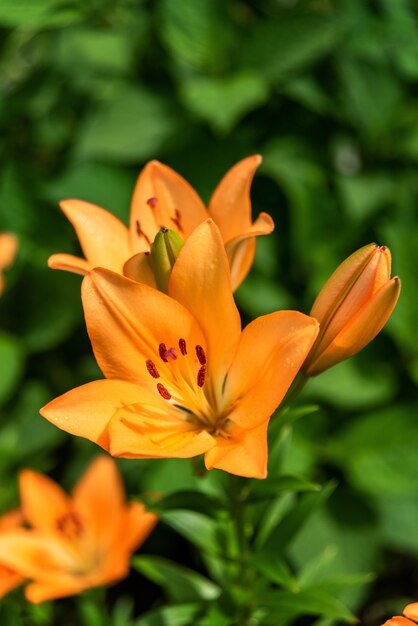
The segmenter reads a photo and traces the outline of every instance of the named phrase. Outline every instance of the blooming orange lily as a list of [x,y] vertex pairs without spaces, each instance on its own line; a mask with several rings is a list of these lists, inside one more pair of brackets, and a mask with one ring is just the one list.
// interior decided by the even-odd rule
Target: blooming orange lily
[[388,247],[370,244],[358,250],[343,262],[330,277],[320,292],[311,310],[310,314],[320,322],[320,330],[316,341],[303,367],[304,372],[309,376],[314,376],[360,351],[379,333],[389,318],[399,298],[401,284],[398,276],[390,280],[391,266],[391,256]]
[[205,453],[206,468],[219,468],[238,475],[261,478],[266,476],[267,452],[266,434],[269,418],[280,402],[305,358],[317,334],[318,323],[314,319],[295,311],[276,312],[256,319],[241,332],[240,318],[232,294],[227,257],[219,230],[211,219],[194,229],[179,254],[169,280],[168,295],[104,269],[94,270],[84,278],[82,294],[87,326],[97,361],[107,379],[92,382],[68,392],[41,409],[41,415],[68,432],[88,438],[118,457],[192,457]]
[[47,477],[31,470],[24,470],[20,476],[20,491],[23,516],[32,528],[19,528],[0,534],[0,563],[32,581],[26,586],[25,593],[28,600],[34,603],[80,593],[87,588],[110,583],[128,575],[130,554],[145,540],[157,521],[156,515],[145,511],[144,506],[137,502],[126,505],[123,487],[114,461],[109,456],[96,458],[76,485],[71,498],[58,485]]
[[[92,204],[78,200],[65,200],[60,203],[61,208],[76,230],[85,259],[66,254],[56,254],[50,257],[49,266],[55,269],[62,269],[83,274],[96,267],[102,267],[154,286],[152,276],[147,272],[137,272],[144,252],[148,252],[160,227],[171,228],[185,240],[201,222],[211,216],[220,229],[230,264],[233,289],[242,282],[251,267],[255,252],[255,236],[271,233],[275,225],[267,213],[261,213],[253,224],[251,216],[250,187],[256,169],[261,161],[261,156],[253,155],[240,161],[228,171],[215,190],[207,210],[197,193],[182,177],[169,167],[156,161],[149,162],[140,174],[132,198],[129,229],[117,218],[104,209]],[[128,259],[138,254],[136,260],[127,264]]]
[[[21,584],[25,579],[15,571],[6,566],[0,565],[0,599],[9,592]],[[15,529],[21,527],[23,520],[20,511],[14,510],[16,511],[11,511],[0,517],[0,538],[3,533],[6,533],[12,529]]]
[[403,616],[396,616],[391,618],[384,623],[383,626],[416,626],[416,623],[418,623],[418,602],[407,605],[403,610]]
[[2,233],[0,236],[0,296],[4,289],[4,277],[3,279],[2,271],[12,264],[16,254],[18,245],[16,236],[12,234],[8,233]]

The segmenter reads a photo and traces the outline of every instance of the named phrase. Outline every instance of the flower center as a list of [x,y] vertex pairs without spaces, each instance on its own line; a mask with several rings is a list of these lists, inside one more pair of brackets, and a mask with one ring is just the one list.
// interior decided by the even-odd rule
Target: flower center
[[181,337],[178,341],[178,347],[169,347],[164,343],[160,343],[158,347],[158,355],[164,365],[162,366],[167,374],[167,364],[169,368],[168,375],[160,376],[159,364],[150,359],[146,360],[146,368],[150,376],[157,381],[156,388],[160,396],[176,408],[182,410],[185,420],[195,422],[201,427],[208,430],[216,429],[219,417],[216,405],[207,386],[207,360],[204,348],[200,345],[195,345],[193,352],[189,353],[185,339]]
[[84,531],[84,526],[81,520],[79,515],[74,511],[70,511],[59,517],[56,521],[56,529],[69,540],[77,539],[82,535]]

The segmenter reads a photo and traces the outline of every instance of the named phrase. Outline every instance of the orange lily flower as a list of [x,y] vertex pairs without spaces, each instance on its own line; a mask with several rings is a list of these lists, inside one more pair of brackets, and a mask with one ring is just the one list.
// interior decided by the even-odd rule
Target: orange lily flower
[[396,616],[391,618],[385,622],[382,626],[416,626],[416,623],[418,623],[418,602],[407,605],[403,610],[403,616]]
[[310,314],[320,322],[320,330],[316,341],[303,367],[305,375],[314,376],[357,353],[369,343],[381,330],[389,318],[399,298],[401,283],[397,276],[390,280],[391,266],[391,255],[388,247],[369,244],[355,252],[340,265],[325,284],[315,301]]
[[88,588],[108,584],[128,575],[130,555],[147,537],[158,520],[155,515],[146,511],[143,505],[138,502],[125,504],[122,482],[114,461],[108,457],[102,456],[94,460],[73,490],[72,496],[68,496],[58,485],[46,476],[30,470],[23,470],[20,475],[20,491],[23,516],[32,527],[16,529],[0,535],[0,563],[12,569],[25,578],[32,580],[25,588],[26,599],[34,603],[80,593]]
[[18,244],[16,236],[10,233],[2,233],[0,236],[0,296],[4,289],[4,277],[3,279],[2,271],[12,264],[16,254],[17,250]]
[[[76,230],[85,259],[66,254],[55,254],[49,258],[49,267],[56,269],[61,269],[83,274],[96,267],[102,267],[154,286],[153,280],[148,271],[137,273],[144,252],[148,252],[160,227],[171,228],[185,240],[201,222],[211,216],[220,229],[230,264],[233,288],[238,287],[251,267],[255,252],[255,236],[271,233],[275,225],[268,214],[262,212],[253,224],[251,216],[250,187],[256,169],[261,161],[261,156],[253,155],[240,161],[228,171],[215,190],[207,210],[197,193],[182,177],[169,167],[153,160],[145,166],[138,179],[132,198],[129,229],[117,218],[101,207],[79,200],[65,200],[60,203],[61,208]],[[126,264],[131,257],[138,254],[136,261]]]
[[[0,599],[9,592],[24,582],[24,578],[15,571],[5,566],[0,565]],[[21,527],[23,519],[20,511],[15,510],[7,513],[0,517],[0,536],[10,530]]]
[[96,442],[115,456],[132,458],[161,457],[184,458],[204,454],[207,469],[218,468],[238,475],[261,478],[266,476],[267,452],[266,434],[269,418],[282,399],[308,352],[317,334],[317,321],[296,311],[277,312],[256,319],[241,332],[240,318],[232,294],[227,258],[219,230],[212,220],[207,220],[192,233],[179,253],[169,281],[168,295],[104,269],[95,269],[83,281],[82,295],[87,325],[97,361],[107,379],[92,382],[68,392],[41,409],[41,414],[62,429]]

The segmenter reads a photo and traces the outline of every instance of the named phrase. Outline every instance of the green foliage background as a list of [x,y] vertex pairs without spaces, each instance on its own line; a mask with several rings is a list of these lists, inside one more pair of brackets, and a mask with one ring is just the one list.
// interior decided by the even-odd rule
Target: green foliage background
[[[288,590],[288,597],[271,608],[281,619],[251,623],[280,624],[304,614],[323,616],[321,626],[345,615],[312,595],[310,585],[322,582],[367,623],[378,624],[418,595],[418,437],[416,385],[418,381],[418,301],[416,292],[418,175],[418,8],[414,0],[84,0],[2,0],[0,7],[0,231],[14,231],[20,238],[19,257],[7,276],[7,289],[0,303],[0,510],[17,504],[17,471],[27,465],[49,473],[69,488],[98,449],[55,429],[38,415],[38,408],[52,397],[99,376],[85,332],[79,296],[80,277],[46,269],[50,253],[78,251],[74,232],[56,207],[59,199],[74,197],[100,204],[126,221],[134,182],[146,160],[157,158],[185,175],[206,201],[223,173],[239,159],[257,152],[265,158],[253,185],[253,211],[268,211],[276,221],[275,235],[259,240],[255,268],[236,294],[245,320],[283,307],[308,312],[318,290],[335,267],[355,249],[373,240],[391,247],[394,270],[404,281],[400,302],[384,333],[359,355],[309,382],[301,401],[322,407],[281,429],[272,453],[284,472],[323,484],[332,479],[338,482],[333,493],[300,528],[293,520],[286,555],[288,570],[269,572],[272,581]],[[209,559],[199,559],[190,546],[199,536],[195,519],[190,527],[171,511],[138,556],[137,573],[108,593],[106,610],[93,593],[79,600],[28,608],[17,591],[0,606],[2,624],[32,624],[100,624],[205,624],[212,626],[234,625],[214,604],[199,623],[201,607],[190,600],[197,597],[205,603],[218,599],[222,589],[207,578],[171,588],[182,572],[147,556],[160,555],[209,576]],[[223,479],[193,477],[186,461],[120,462],[131,495],[152,490],[216,492]],[[352,588],[340,577],[374,572],[375,581]],[[284,502],[278,485],[278,499],[267,519],[280,520]],[[300,572],[306,589],[301,595],[289,572]],[[157,610],[157,617],[139,618],[146,610]],[[286,498],[304,487],[292,484]],[[133,610],[128,597],[137,597]]]

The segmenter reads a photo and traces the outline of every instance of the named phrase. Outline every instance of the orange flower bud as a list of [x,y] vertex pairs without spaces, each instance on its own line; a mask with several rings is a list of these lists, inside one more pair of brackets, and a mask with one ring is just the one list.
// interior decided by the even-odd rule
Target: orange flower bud
[[369,244],[353,254],[340,265],[328,280],[320,292],[309,314],[320,322],[320,330],[316,341],[302,369],[309,376],[314,376],[358,352],[370,342],[380,331],[386,323],[394,308],[399,296],[401,284],[398,276],[390,280],[391,256],[388,247]]
[[385,622],[382,626],[414,626],[414,623],[412,622],[408,619],[404,617],[400,616],[394,616]]

